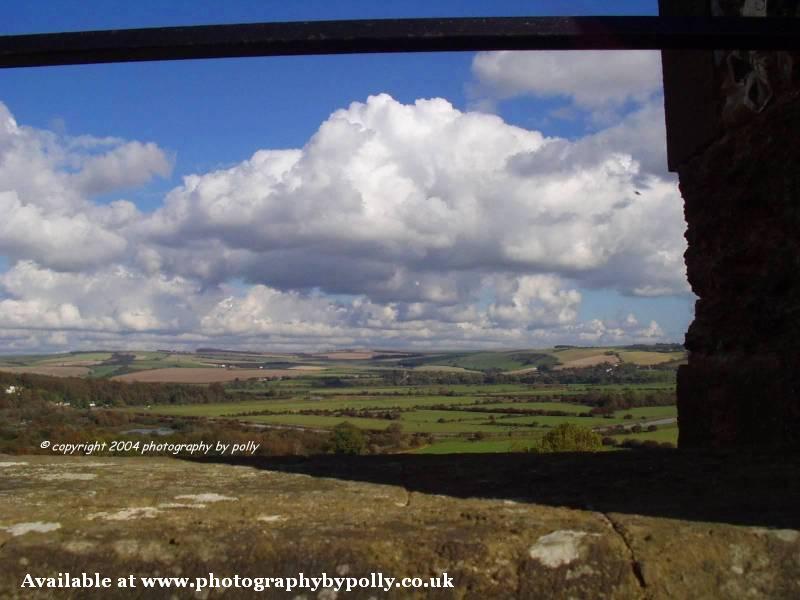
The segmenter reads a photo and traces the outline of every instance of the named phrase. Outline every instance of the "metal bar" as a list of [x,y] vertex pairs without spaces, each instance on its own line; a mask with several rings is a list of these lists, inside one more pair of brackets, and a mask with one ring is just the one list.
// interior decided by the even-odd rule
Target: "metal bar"
[[0,68],[163,60],[292,55],[496,50],[680,49],[800,49],[800,19],[750,18],[629,17],[496,17],[478,18],[319,21],[176,27],[0,36]]

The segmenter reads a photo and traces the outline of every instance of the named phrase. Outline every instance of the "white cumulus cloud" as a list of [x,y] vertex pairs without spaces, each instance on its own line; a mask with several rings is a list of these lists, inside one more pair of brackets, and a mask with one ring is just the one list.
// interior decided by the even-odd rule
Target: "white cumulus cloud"
[[682,205],[675,181],[662,173],[660,149],[650,147],[655,104],[647,102],[614,126],[573,142],[508,124],[496,115],[461,111],[442,98],[404,104],[383,93],[334,112],[302,148],[260,150],[232,168],[186,176],[154,212],[144,212],[125,199],[103,202],[93,198],[170,174],[171,158],[155,144],[89,136],[67,137],[19,125],[2,104],[0,114],[0,252],[9,264],[0,277],[0,341],[8,351],[64,347],[193,347],[210,344],[292,349],[361,345],[431,348],[528,347],[559,343],[665,339],[659,323],[578,319],[584,289],[609,289],[642,297],[686,293]]
[[480,273],[557,274],[635,294],[637,290],[658,289],[667,294],[685,291],[683,262],[672,260],[683,253],[682,206],[675,181],[646,172],[624,145],[644,123],[638,114],[619,126],[622,133],[610,132],[607,146],[597,137],[571,142],[509,125],[496,116],[461,112],[442,99],[424,100],[406,106],[383,94],[334,113],[302,150],[262,151],[232,169],[189,177],[167,196],[164,207],[143,221],[136,234],[152,242],[163,268],[185,276],[208,277],[213,283],[232,276],[282,289],[321,289],[325,292],[368,295],[374,300],[434,301],[452,303],[477,290]]
[[120,144],[103,154],[87,156],[82,159],[80,171],[73,176],[73,182],[79,191],[90,196],[138,186],[147,182],[155,176],[167,177],[171,173],[172,163],[163,150],[153,143],[143,143],[134,141]]
[[472,64],[473,73],[482,88],[492,97],[503,98],[526,95],[548,98],[561,97],[570,99],[576,107],[597,112],[614,110],[628,102],[643,103],[660,90],[662,85],[660,53],[655,51],[496,51],[478,53]]

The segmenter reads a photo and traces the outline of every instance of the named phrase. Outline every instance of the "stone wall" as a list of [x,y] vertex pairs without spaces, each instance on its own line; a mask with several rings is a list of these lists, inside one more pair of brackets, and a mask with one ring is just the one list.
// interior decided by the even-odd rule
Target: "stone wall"
[[[689,282],[698,298],[694,320],[685,339],[690,361],[678,373],[678,406],[681,447],[737,446],[800,447],[800,55],[786,52],[718,51],[704,57],[708,73],[700,74],[687,61],[688,55],[665,55],[665,91],[669,129],[694,127],[691,108],[677,98],[682,92],[681,59],[695,82],[705,78],[711,83],[712,95],[695,113],[715,122],[699,127],[712,134],[688,147],[681,137],[680,157],[672,147],[670,165],[678,172],[685,205],[688,249],[685,255]],[[800,14],[798,0],[712,0],[708,8],[713,15],[775,16],[788,17]]]
[[685,256],[689,281],[699,300],[686,340],[690,363],[679,371],[678,398],[681,446],[762,444],[797,445],[800,440],[800,142],[800,98],[792,96],[711,145],[706,151],[678,168],[688,227],[686,235],[689,245]]

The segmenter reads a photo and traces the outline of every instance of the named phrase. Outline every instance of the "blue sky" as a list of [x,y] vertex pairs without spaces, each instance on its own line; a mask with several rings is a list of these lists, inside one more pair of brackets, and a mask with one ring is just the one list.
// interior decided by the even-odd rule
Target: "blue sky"
[[[160,144],[177,152],[179,173],[240,161],[262,147],[296,147],[302,145],[332,111],[377,92],[386,92],[402,102],[441,95],[461,109],[467,105],[465,82],[469,81],[473,53],[414,54],[230,59],[23,69],[3,72],[3,99],[21,122],[38,127],[64,126],[68,132],[159,140]],[[610,14],[608,3],[595,1],[546,2],[524,1],[412,1],[394,2],[310,0],[296,1],[164,1],[117,2],[102,0],[47,2],[34,0],[0,7],[3,34],[15,34],[100,29],[301,20],[463,16],[590,15],[595,14],[644,15],[657,14],[657,1],[618,1]],[[505,120],[525,126],[538,125],[538,103],[527,99],[511,101],[500,108]],[[569,122],[556,122],[553,132],[559,135],[576,135]],[[204,134],[187,141],[186,134],[202,121]],[[298,96],[314,99],[298,103]]]
[[[594,168],[602,156],[633,169],[620,156],[626,153],[643,165],[636,173],[626,171],[626,189],[616,173],[597,196],[616,206],[609,193],[635,195],[634,186],[652,190],[664,205],[680,198],[665,199],[675,180],[660,167],[664,147],[658,147],[660,98],[651,55],[631,64],[611,61],[607,80],[544,81],[546,69],[567,67],[524,62],[526,57],[442,53],[235,59],[24,69],[0,71],[0,99],[18,126],[14,147],[46,172],[25,173],[25,181],[61,180],[61,188],[28,190],[19,172],[0,179],[0,192],[16,193],[15,207],[30,225],[32,208],[48,233],[60,228],[46,250],[0,230],[0,301],[13,316],[4,325],[8,347],[57,349],[60,345],[186,343],[217,337],[230,344],[251,346],[267,338],[280,345],[367,345],[389,335],[397,345],[529,345],[541,342],[680,341],[691,316],[692,299],[679,275],[644,273],[662,261],[674,270],[683,239],[661,239],[639,249],[650,229],[616,235],[610,230],[592,242],[571,241],[576,261],[547,261],[522,241],[511,247],[480,246],[492,259],[478,270],[454,255],[472,255],[467,228],[456,228],[443,240],[432,240],[407,219],[405,208],[381,225],[398,237],[389,243],[365,239],[362,247],[382,260],[367,262],[343,232],[320,236],[326,242],[280,242],[257,227],[231,229],[223,208],[253,200],[266,216],[288,197],[253,198],[252,183],[234,175],[257,150],[302,150],[323,134],[332,113],[360,104],[343,117],[374,129],[398,170],[411,148],[391,147],[397,119],[431,119],[421,107],[409,112],[417,99],[446,98],[454,114],[497,115],[502,121],[468,125],[514,137],[512,126],[563,142],[575,177],[564,186],[610,170]],[[610,14],[606,2],[244,2],[32,2],[0,6],[3,34],[215,23],[358,18]],[[168,280],[191,298],[192,311],[207,311],[203,320],[176,313],[162,290],[127,302],[109,296],[106,308],[87,298],[82,288],[110,286],[121,268],[141,281],[141,289]],[[107,240],[108,260],[67,259],[57,248],[61,236],[74,249],[75,240]],[[183,177],[194,175],[207,183],[215,171],[224,173],[225,198],[211,201],[190,190]],[[674,209],[654,204],[617,221],[639,227],[644,215],[663,214],[673,235],[681,229]],[[313,311],[337,311],[346,302],[340,317],[293,336],[287,323],[314,321]],[[393,122],[374,121],[368,98],[383,94],[392,97]],[[614,14],[656,14],[654,2],[613,2]],[[354,184],[365,206],[386,202],[367,180]],[[432,190],[420,181],[415,193],[441,192],[448,207],[464,201],[464,191]],[[324,157],[325,168],[357,169],[333,149]],[[496,186],[537,186],[515,172],[504,175]],[[345,202],[350,189],[332,188],[316,202]],[[312,180],[315,176],[309,149],[294,168]],[[60,277],[59,296],[27,278]],[[178,207],[206,215],[202,222],[176,221]],[[36,310],[71,314],[42,327]],[[217,247],[214,258],[200,258],[195,248],[205,240]],[[586,73],[605,66],[603,54],[584,58]],[[120,199],[132,203],[138,214],[121,219]],[[313,253],[340,258],[323,271]],[[449,165],[429,176],[442,181],[455,177]],[[462,339],[457,334],[477,319],[480,330]],[[619,97],[594,93],[605,84],[621,91]],[[509,156],[534,151],[531,137]],[[288,257],[286,270],[262,266]],[[565,237],[586,230],[576,223],[565,228]],[[87,234],[85,221],[100,223],[101,231]],[[525,164],[544,159],[537,147]],[[403,288],[406,282],[421,289],[417,296]],[[77,151],[75,139],[95,140]],[[574,217],[568,211],[557,217],[559,224]],[[333,281],[340,267],[348,282]],[[286,307],[307,303],[296,315]],[[369,214],[388,215],[385,205]],[[558,249],[557,239],[539,245]],[[270,173],[275,161],[258,166]],[[223,316],[220,303],[231,298]]]

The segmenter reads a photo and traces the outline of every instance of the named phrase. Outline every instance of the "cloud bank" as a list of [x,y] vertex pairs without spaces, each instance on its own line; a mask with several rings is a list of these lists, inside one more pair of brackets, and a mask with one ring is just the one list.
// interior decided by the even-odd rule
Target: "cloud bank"
[[[233,168],[186,176],[151,213],[124,199],[106,200],[156,177],[170,176],[171,155],[153,143],[109,138],[71,138],[18,125],[6,107],[0,105],[0,247],[9,267],[0,276],[0,343],[6,351],[90,347],[193,347],[210,343],[254,348],[297,349],[361,346],[436,348],[545,346],[555,343],[615,343],[665,340],[659,323],[640,324],[634,316],[615,322],[577,318],[586,290],[609,289],[637,297],[686,293],[682,205],[674,180],[663,173],[663,125],[653,124],[658,111],[647,95],[649,82],[603,96],[558,84],[514,83],[512,68],[496,85],[512,90],[570,94],[580,106],[605,108],[635,97],[639,106],[602,131],[571,141],[510,125],[496,115],[458,110],[439,97],[403,104],[382,93],[332,113],[302,148],[259,151]],[[503,61],[525,59],[498,53],[476,57],[476,68],[487,81]]]

